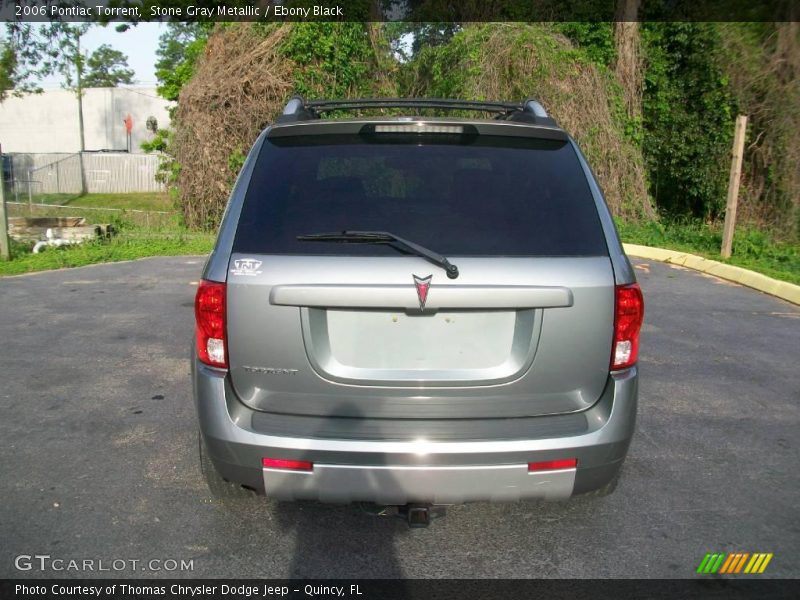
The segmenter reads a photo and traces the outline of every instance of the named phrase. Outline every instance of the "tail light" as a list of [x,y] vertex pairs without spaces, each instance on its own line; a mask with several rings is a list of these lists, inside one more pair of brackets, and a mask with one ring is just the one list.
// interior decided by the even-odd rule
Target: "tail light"
[[638,284],[616,286],[614,335],[610,370],[625,369],[637,363],[639,346],[639,336],[644,314],[644,305],[642,293]]
[[226,287],[225,283],[219,283],[202,280],[197,290],[195,301],[196,333],[196,344],[198,357],[202,362],[211,366],[224,368],[228,368],[226,330],[226,309],[225,305],[226,295]]

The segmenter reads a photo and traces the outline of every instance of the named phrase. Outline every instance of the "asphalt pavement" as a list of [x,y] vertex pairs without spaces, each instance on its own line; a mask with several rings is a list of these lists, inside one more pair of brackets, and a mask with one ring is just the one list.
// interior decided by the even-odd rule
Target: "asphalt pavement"
[[[197,466],[196,423],[189,378],[188,346],[193,326],[193,295],[203,258],[175,256],[0,279],[0,577],[178,576],[207,577],[413,577],[691,577],[706,552],[766,552],[775,554],[763,577],[799,577],[800,566],[800,307],[688,270],[640,260],[634,261],[646,301],[646,322],[642,335],[640,401],[638,427],[617,492],[604,499],[576,498],[564,503],[471,504],[452,508],[429,528],[409,530],[402,521],[372,515],[357,506],[277,503],[262,499],[226,505],[210,498]],[[70,560],[93,560],[94,571],[68,569]],[[45,569],[18,556],[50,555]],[[176,564],[191,561],[192,571],[165,571]]]

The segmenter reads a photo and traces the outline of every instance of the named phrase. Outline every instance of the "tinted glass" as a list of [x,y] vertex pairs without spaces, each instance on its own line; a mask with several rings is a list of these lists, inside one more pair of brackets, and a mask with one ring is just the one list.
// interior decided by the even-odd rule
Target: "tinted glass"
[[418,243],[447,256],[581,256],[608,255],[604,237],[590,189],[572,146],[562,141],[480,136],[429,135],[424,137],[377,134],[371,136],[300,136],[265,140],[245,197],[233,251],[254,254],[311,254],[394,255],[397,251],[385,246],[298,241],[297,235],[348,230],[386,231]]

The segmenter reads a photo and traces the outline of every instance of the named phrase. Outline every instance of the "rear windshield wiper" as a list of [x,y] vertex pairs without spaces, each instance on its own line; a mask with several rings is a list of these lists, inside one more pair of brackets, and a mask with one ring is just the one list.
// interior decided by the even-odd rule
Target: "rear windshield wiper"
[[453,279],[457,278],[459,274],[457,266],[449,262],[447,258],[415,243],[387,232],[373,231],[347,231],[320,233],[296,236],[298,241],[312,241],[350,243],[385,244],[403,248],[418,256],[423,258],[445,270],[448,278]]

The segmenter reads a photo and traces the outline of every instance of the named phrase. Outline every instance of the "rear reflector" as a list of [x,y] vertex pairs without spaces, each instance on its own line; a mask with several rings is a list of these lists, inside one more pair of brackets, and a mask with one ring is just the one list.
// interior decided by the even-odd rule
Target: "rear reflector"
[[313,462],[308,461],[281,459],[267,458],[262,458],[262,467],[267,468],[303,471],[313,471]]
[[528,472],[535,472],[556,470],[576,468],[577,466],[577,458],[571,458],[569,459],[563,459],[548,461],[544,461],[528,463]]
[[632,366],[637,362],[639,346],[639,336],[644,314],[644,306],[643,297],[638,284],[616,286],[614,334],[610,369],[615,370],[627,368]]
[[198,357],[203,363],[213,366],[224,368],[228,367],[227,357],[226,324],[225,320],[226,312],[225,304],[226,296],[226,287],[224,283],[219,283],[202,280],[198,287],[195,300],[196,334],[196,346]]

